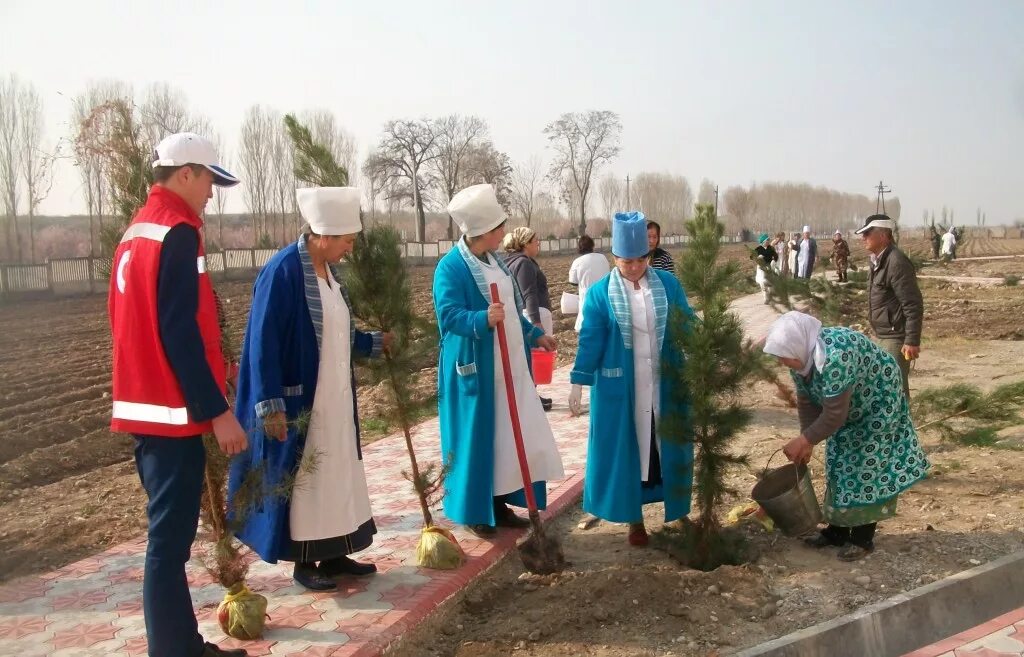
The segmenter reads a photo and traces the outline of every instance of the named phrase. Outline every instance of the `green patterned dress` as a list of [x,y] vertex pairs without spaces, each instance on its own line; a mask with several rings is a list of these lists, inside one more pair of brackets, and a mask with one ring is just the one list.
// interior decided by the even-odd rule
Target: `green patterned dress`
[[826,361],[820,372],[813,368],[810,381],[793,371],[797,393],[820,406],[826,398],[837,396],[851,388],[850,407],[846,423],[826,441],[826,473],[827,487],[824,505],[825,519],[834,526],[853,527],[872,523],[895,515],[898,495],[926,476],[929,465],[912,424],[908,403],[903,391],[900,369],[894,358],[860,333],[844,327],[822,328],[820,336],[825,346]]

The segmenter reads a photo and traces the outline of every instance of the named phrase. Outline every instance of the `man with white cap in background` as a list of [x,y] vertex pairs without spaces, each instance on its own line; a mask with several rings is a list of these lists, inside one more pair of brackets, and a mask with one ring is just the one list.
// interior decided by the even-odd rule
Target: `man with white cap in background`
[[108,303],[113,339],[113,388],[112,431],[132,434],[135,439],[135,458],[140,479],[147,494],[148,537],[143,585],[143,604],[149,655],[156,657],[244,656],[245,650],[225,650],[204,641],[198,630],[185,572],[198,524],[206,455],[201,434],[213,432],[222,451],[231,456],[245,449],[248,439],[226,402],[226,374],[216,300],[205,262],[201,217],[214,185],[228,187],[239,181],[219,165],[216,150],[208,140],[191,132],[170,135],[156,146],[153,167],[154,182],[145,204],[131,221],[114,253]]
[[[229,507],[243,522],[237,537],[268,562],[294,561],[293,579],[310,590],[334,590],[336,576],[362,576],[377,572],[374,564],[354,562],[348,555],[368,548],[376,531],[363,467],[356,407],[354,356],[379,357],[391,342],[390,334],[357,331],[346,291],[331,268],[353,250],[360,227],[360,189],[352,186],[297,189],[298,208],[309,225],[297,242],[279,251],[257,276],[240,366],[237,405],[238,420],[253,434],[253,446],[233,461],[229,481]],[[266,489],[288,485],[289,477],[297,471],[290,496],[280,495],[260,500],[245,485],[255,471]]]
[[869,320],[880,345],[895,358],[902,372],[904,392],[909,401],[909,377],[910,361],[919,358],[923,313],[923,298],[917,282],[915,267],[909,259],[894,243],[893,233],[896,227],[896,222],[883,213],[867,217],[864,225],[857,231],[870,255],[871,267],[869,278]]
[[[455,247],[439,261],[433,281],[433,297],[440,335],[438,374],[438,399],[442,456],[448,472],[445,482],[444,510],[447,517],[483,539],[495,536],[498,527],[526,527],[530,522],[514,513],[508,505],[526,507],[525,494],[514,439],[496,328],[500,321],[506,337],[510,368],[534,494],[539,508],[546,507],[546,481],[565,477],[561,459],[529,370],[530,346],[554,350],[555,340],[523,316],[523,298],[511,273],[495,252],[503,240],[506,215],[491,184],[478,184],[456,193],[447,210],[463,233]],[[497,284],[501,302],[491,303],[490,285]]]
[[799,245],[797,278],[812,278],[817,252],[817,245],[816,241],[811,235],[811,229],[806,224],[803,228],[803,238]]

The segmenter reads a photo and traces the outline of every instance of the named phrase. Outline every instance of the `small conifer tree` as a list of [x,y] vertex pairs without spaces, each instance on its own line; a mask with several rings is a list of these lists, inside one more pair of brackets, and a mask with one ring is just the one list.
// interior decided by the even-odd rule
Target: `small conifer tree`
[[693,320],[677,309],[670,311],[667,339],[672,340],[686,359],[683,368],[664,367],[662,376],[673,381],[676,398],[671,406],[688,410],[668,413],[662,419],[663,434],[667,439],[692,442],[695,448],[694,487],[698,519],[678,532],[667,532],[661,543],[667,542],[669,551],[694,569],[711,570],[723,564],[743,562],[745,554],[737,536],[724,534],[718,516],[719,508],[726,495],[737,493],[725,483],[728,471],[747,462],[747,458],[732,451],[734,439],[749,424],[751,413],[742,404],[741,387],[759,368],[763,356],[743,336],[739,318],[728,310],[728,291],[740,274],[739,263],[719,261],[724,225],[718,221],[713,205],[697,205],[696,216],[686,224],[691,239],[690,247],[678,268],[678,275],[701,318]]

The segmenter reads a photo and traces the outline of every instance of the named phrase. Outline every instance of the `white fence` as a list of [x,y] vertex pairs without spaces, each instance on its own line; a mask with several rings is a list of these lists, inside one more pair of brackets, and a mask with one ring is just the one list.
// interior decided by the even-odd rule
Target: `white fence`
[[[84,258],[52,259],[41,265],[0,265],[0,297],[46,293],[61,295],[106,292],[108,283],[103,274],[103,259],[86,257]],[[222,252],[209,253],[206,257],[207,271],[219,277],[247,276],[266,265],[277,251],[273,249],[227,249]],[[455,243],[448,239],[432,243],[407,242],[402,245],[402,255],[412,264],[433,264],[455,247]],[[576,239],[542,239],[541,252],[552,255],[576,253]],[[662,243],[669,246],[689,243],[689,236],[663,236]],[[608,251],[611,246],[611,237],[598,237],[594,239],[596,251]],[[722,241],[737,242],[738,237],[729,237]]]

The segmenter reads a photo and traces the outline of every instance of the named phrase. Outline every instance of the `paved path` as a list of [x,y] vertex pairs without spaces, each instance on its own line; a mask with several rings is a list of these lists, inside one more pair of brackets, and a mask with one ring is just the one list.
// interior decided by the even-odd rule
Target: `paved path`
[[903,657],[1024,657],[1024,607],[1013,611],[976,627],[908,654]]
[[1003,278],[942,275],[922,275],[918,274],[917,279],[925,279],[940,280],[960,284],[987,286],[1001,286],[1005,284]]
[[[410,485],[401,475],[408,462],[403,437],[397,433],[367,446],[364,451],[371,502],[378,531],[373,547],[359,556],[378,565],[378,575],[346,584],[332,593],[311,593],[293,583],[290,565],[253,562],[247,585],[269,598],[267,630],[262,641],[244,642],[224,638],[214,616],[225,591],[194,561],[187,570],[202,635],[226,647],[244,646],[251,655],[303,655],[309,657],[373,657],[405,631],[425,619],[436,607],[483,573],[514,547],[523,530],[503,530],[493,542],[478,539],[457,527],[452,527],[471,559],[457,571],[436,571],[417,567],[414,562],[422,516]],[[141,603],[142,570],[146,543],[144,536],[50,573],[20,579],[0,587],[0,656],[131,657],[147,654]],[[589,418],[571,418],[566,405],[569,367],[556,370],[551,386],[541,386],[542,394],[556,400],[548,416],[565,465],[566,479],[549,484],[549,517],[573,505],[581,495]],[[761,302],[760,293],[736,300],[733,308],[740,313],[749,336],[762,337],[777,313]],[[414,441],[422,464],[439,458],[438,420],[434,418],[415,427]],[[444,522],[440,511],[434,517]]]

